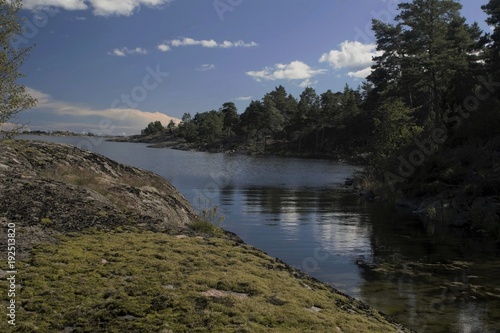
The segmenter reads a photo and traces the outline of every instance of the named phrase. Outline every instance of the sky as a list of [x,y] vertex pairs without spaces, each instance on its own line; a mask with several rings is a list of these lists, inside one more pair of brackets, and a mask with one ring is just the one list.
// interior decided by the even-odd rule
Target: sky
[[[87,132],[106,135],[138,134],[149,122],[159,120],[165,125],[172,119],[177,122],[185,112],[194,114],[220,108],[224,102],[234,102],[241,114],[252,100],[258,100],[280,85],[297,98],[305,87],[313,87],[319,95],[327,90],[340,91],[347,84],[356,89],[369,73],[375,51],[375,39],[370,29],[372,18],[390,23],[397,14],[397,5],[401,0],[107,0],[24,0],[22,14],[25,33],[12,43],[17,47],[35,46],[20,70],[27,76],[20,81],[38,101],[37,107],[20,113],[17,121],[32,130]],[[478,22],[483,30],[490,31],[481,8],[489,0],[462,0],[462,14],[470,22]]]

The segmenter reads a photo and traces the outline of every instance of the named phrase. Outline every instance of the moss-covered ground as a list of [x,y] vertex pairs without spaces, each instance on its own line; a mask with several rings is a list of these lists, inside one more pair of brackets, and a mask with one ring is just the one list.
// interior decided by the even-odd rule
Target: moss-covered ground
[[[335,292],[327,286],[307,277],[296,278],[297,273],[280,262],[249,246],[223,237],[182,237],[150,232],[123,231],[75,233],[60,237],[58,244],[42,244],[36,247],[27,261],[18,262],[16,302],[17,308],[15,329],[7,324],[6,307],[1,307],[0,332],[224,332],[351,332],[356,333],[397,332],[396,328],[379,314]],[[8,288],[6,279],[0,279],[2,301],[6,305]]]

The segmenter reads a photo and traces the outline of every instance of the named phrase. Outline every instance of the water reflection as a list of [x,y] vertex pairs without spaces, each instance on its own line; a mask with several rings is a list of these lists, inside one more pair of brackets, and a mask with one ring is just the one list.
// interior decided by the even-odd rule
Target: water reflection
[[429,228],[409,217],[396,214],[381,204],[373,206],[369,215],[372,222],[371,241],[375,259],[371,264],[359,266],[363,282],[361,289],[361,297],[369,303],[398,320],[407,323],[419,332],[500,332],[500,290],[498,286],[498,276],[500,276],[500,261],[498,257],[498,245],[486,238],[475,238],[457,229],[448,229],[443,226]]
[[457,229],[447,229],[442,226],[429,228],[416,219],[408,212],[395,213],[392,207],[381,203],[370,203],[355,195],[349,195],[330,188],[293,188],[268,186],[250,186],[246,187],[226,187],[221,190],[221,203],[223,208],[231,211],[224,227],[233,230],[251,243],[353,296],[361,299],[409,326],[418,332],[499,332],[500,292],[497,279],[500,274],[500,264],[497,245],[488,239],[474,239]]
[[361,214],[356,208],[358,199],[355,195],[346,201],[345,195],[327,188],[319,189],[313,188],[249,186],[241,188],[227,187],[221,190],[221,204],[226,213],[227,219],[223,227],[235,232],[245,240],[253,244],[324,281],[330,282],[338,288],[354,296],[359,296],[360,275],[355,262],[361,260],[371,261],[370,224],[365,214]]
[[[336,190],[346,177],[350,177],[355,168],[330,161],[322,161],[185,152],[166,149],[146,149],[145,145],[104,142],[94,147],[95,151],[118,161],[153,171],[170,180],[195,207],[200,196],[208,194],[213,205],[219,204],[226,217],[223,227],[239,235],[243,240],[288,263],[306,271],[315,277],[367,302],[418,332],[458,332],[463,333],[482,332],[500,332],[500,245],[487,239],[473,238],[459,230],[432,225],[426,226],[403,212],[395,214],[392,206],[366,201],[361,197],[340,192]],[[77,145],[81,138],[60,138],[48,139]]]

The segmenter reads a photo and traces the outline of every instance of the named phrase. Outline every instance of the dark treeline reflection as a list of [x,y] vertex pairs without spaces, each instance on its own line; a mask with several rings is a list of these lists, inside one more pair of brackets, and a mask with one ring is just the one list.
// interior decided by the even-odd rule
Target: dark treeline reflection
[[241,188],[228,187],[221,189],[221,202],[223,207],[241,205],[241,215],[228,217],[227,226],[244,235],[249,225],[253,223],[255,229],[251,236],[252,242],[301,269],[306,270],[303,259],[314,258],[314,249],[319,247],[327,257],[324,261],[318,260],[314,270],[309,272],[314,276],[365,301],[419,332],[497,332],[500,321],[500,302],[497,297],[500,272],[499,248],[497,243],[487,238],[475,238],[462,230],[434,224],[426,224],[418,220],[408,211],[402,210],[395,212],[394,207],[382,202],[370,202],[357,195],[342,193],[332,189],[249,186]]
[[[299,214],[338,212],[359,214],[359,210],[360,204],[364,202],[363,198],[353,195],[339,195],[338,190],[310,188],[305,187],[297,188],[275,187],[266,187],[250,186],[242,189],[238,193],[243,195],[244,203],[251,209],[255,209],[264,214],[276,214],[287,213],[293,210]],[[234,200],[235,190],[231,187],[224,187],[221,192],[221,196],[224,201],[229,201]]]
[[369,217],[372,222],[370,240],[372,247],[373,259],[369,262],[358,262],[362,282],[359,295],[370,304],[400,321],[407,323],[418,332],[500,332],[500,300],[498,296],[498,278],[500,274],[499,243],[487,238],[473,236],[461,229],[451,228],[443,224],[423,223],[406,211],[394,212],[393,207],[382,203],[378,203],[371,206]]

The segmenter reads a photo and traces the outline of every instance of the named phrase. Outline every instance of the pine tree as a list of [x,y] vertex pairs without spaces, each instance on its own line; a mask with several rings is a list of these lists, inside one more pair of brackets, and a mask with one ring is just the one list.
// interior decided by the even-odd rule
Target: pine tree
[[487,4],[482,6],[483,11],[488,15],[486,23],[492,27],[493,31],[491,34],[487,35],[487,37],[489,44],[489,48],[487,58],[488,68],[490,72],[494,74],[496,81],[500,76],[500,0],[490,0]]
[[378,106],[387,98],[402,97],[405,104],[416,111],[418,123],[439,126],[442,122],[444,110],[453,106],[467,91],[471,92],[474,87],[474,81],[471,77],[478,63],[476,55],[480,49],[480,31],[477,25],[468,26],[460,13],[462,6],[457,2],[452,0],[416,0],[399,5],[400,13],[396,18],[396,25],[385,24],[378,21],[372,22],[377,40],[377,49],[383,53],[377,58],[373,73],[367,78],[374,86],[373,93],[381,96]]
[[222,105],[221,111],[223,115],[224,121],[223,119],[224,131],[228,134],[225,134],[229,137],[231,137],[233,133],[233,129],[239,124],[240,120],[240,118],[237,112],[237,108],[233,102],[227,102]]

